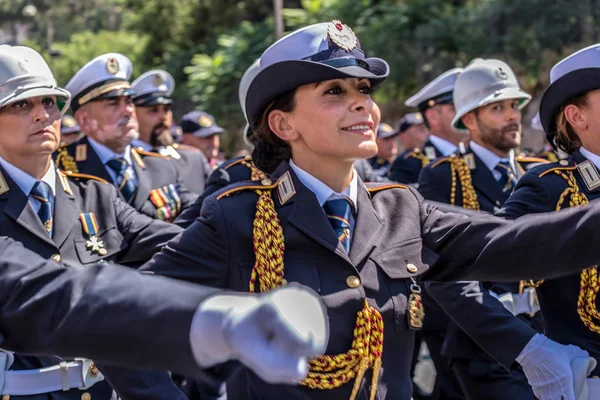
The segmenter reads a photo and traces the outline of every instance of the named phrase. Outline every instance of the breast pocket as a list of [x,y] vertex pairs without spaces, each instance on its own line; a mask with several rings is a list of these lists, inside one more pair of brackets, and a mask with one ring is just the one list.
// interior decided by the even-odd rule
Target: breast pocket
[[102,231],[100,231],[95,240],[91,239],[75,239],[74,242],[75,248],[79,259],[82,264],[87,264],[96,263],[101,261],[108,262],[113,262],[117,259],[117,254],[122,250],[126,249],[128,246],[119,230],[115,226]]
[[393,247],[371,255],[371,259],[377,266],[382,273],[382,278],[391,298],[393,307],[393,321],[394,329],[397,335],[405,335],[408,328],[407,318],[406,314],[408,297],[411,292],[411,286],[416,278],[428,269],[428,264],[424,263],[422,253],[422,242],[420,238],[416,238]]

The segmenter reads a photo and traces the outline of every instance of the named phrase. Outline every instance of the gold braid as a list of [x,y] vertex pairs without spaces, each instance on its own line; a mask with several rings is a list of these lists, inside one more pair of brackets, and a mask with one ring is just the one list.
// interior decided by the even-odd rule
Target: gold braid
[[430,159],[423,153],[419,150],[416,150],[409,154],[409,157],[417,158],[417,159],[421,160],[422,166],[424,167],[430,163]]
[[[587,328],[596,333],[600,333],[600,326],[593,320],[600,320],[600,313],[596,306],[596,299],[600,287],[598,283],[598,274],[597,265],[583,270],[580,276],[580,291],[577,304],[577,311],[581,320]],[[576,179],[572,171],[565,172],[558,170],[552,171],[560,176],[567,182],[568,186],[562,193],[556,206],[556,211],[560,211],[568,195],[568,207],[575,207],[589,204],[589,200],[580,190],[577,184]]]
[[72,156],[68,152],[66,147],[58,148],[58,154],[56,158],[56,165],[60,167],[62,170],[69,171],[75,173],[79,173],[78,169],[77,164]]
[[259,181],[266,178],[266,174],[255,166],[253,162],[250,160],[244,160],[240,162],[242,164],[251,170],[251,180],[254,181]]
[[[370,395],[371,400],[375,399],[381,363],[383,346],[383,321],[379,312],[368,304],[365,299],[364,307],[358,312],[351,349],[346,353],[334,355],[324,355],[311,360],[308,377],[299,384],[314,389],[334,389],[356,378],[350,400],[355,400],[363,377],[369,367],[373,366],[373,374]],[[283,231],[275,208],[270,189],[254,189],[259,196],[253,228],[253,242],[256,260],[251,275],[249,286],[250,292],[257,292],[257,280],[260,292],[268,291],[285,285],[284,272],[284,240]]]
[[455,206],[456,196],[456,188],[457,184],[456,179],[456,175],[458,175],[462,191],[462,207],[466,209],[479,210],[480,208],[478,201],[477,195],[473,186],[469,167],[463,158],[454,154],[446,160],[450,162],[451,174],[451,183],[450,204]]

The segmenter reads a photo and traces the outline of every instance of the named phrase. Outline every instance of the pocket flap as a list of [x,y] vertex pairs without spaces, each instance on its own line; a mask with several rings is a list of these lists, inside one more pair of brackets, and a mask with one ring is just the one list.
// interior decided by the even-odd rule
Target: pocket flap
[[424,273],[430,266],[423,261],[423,253],[422,240],[418,238],[403,243],[388,249],[382,249],[379,253],[377,250],[371,255],[371,259],[392,279],[403,279],[412,277],[416,277]]

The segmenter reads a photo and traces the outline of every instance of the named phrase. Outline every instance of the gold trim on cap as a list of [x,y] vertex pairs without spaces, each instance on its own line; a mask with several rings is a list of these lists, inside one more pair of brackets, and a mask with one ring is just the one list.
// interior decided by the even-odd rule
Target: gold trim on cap
[[124,89],[128,89],[131,87],[129,82],[125,81],[119,81],[115,82],[111,82],[105,85],[103,85],[92,90],[78,100],[78,105],[82,105],[90,101],[99,96],[114,90]]

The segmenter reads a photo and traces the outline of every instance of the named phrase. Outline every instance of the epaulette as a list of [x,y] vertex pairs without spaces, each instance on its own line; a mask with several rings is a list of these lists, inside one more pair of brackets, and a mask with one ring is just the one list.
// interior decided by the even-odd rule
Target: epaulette
[[542,158],[527,156],[520,156],[516,157],[516,162],[535,163],[547,164],[551,162],[550,161],[546,159]]
[[244,162],[252,162],[252,158],[250,155],[246,155],[248,156],[241,157],[224,166],[223,169],[227,169]]
[[552,165],[552,167],[540,173],[538,177],[542,177],[549,173],[556,171],[572,171],[578,168],[577,167],[574,162],[572,163],[568,162],[570,161],[565,160],[561,160],[558,164],[560,165],[553,166],[557,163],[549,163],[544,166],[548,166]]
[[244,181],[233,184],[227,187],[228,188],[216,196],[218,201],[223,198],[242,191],[249,190],[270,190],[275,189],[278,185],[278,181],[273,181],[270,179],[266,178],[259,182],[253,181]]
[[451,157],[450,156],[448,157],[444,157],[439,159],[435,162],[431,164],[430,165],[431,168],[434,168],[445,162],[449,162],[451,161]]
[[165,159],[169,159],[170,157],[162,155],[158,153],[145,151],[144,149],[140,147],[138,148],[134,148],[133,150],[140,155],[154,157]]
[[365,186],[367,190],[370,194],[373,194],[384,190],[393,189],[408,189],[408,187],[404,185],[392,183],[388,184],[374,183],[365,183]]
[[171,146],[176,149],[179,150],[184,150],[196,152],[200,152],[201,150],[197,148],[186,144],[174,143]]
[[109,184],[109,182],[102,178],[93,175],[80,173],[71,171],[66,171],[60,170],[61,174],[62,173],[68,177],[82,179],[86,179],[95,180],[101,182],[105,184]]

